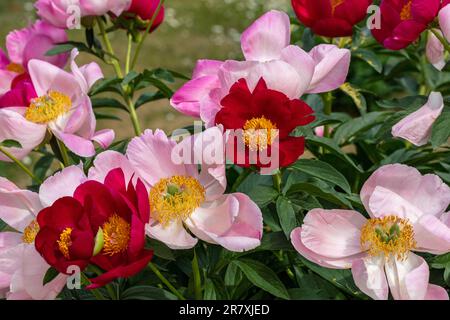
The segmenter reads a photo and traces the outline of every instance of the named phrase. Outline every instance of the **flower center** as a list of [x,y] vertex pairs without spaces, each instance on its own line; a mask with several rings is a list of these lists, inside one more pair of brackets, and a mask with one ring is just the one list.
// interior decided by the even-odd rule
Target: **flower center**
[[369,255],[374,256],[382,255],[387,258],[394,256],[398,259],[405,259],[408,252],[416,247],[416,242],[414,238],[414,232],[413,227],[409,222],[409,220],[400,218],[396,216],[385,216],[387,217],[371,219],[365,224],[361,231],[360,243],[363,250],[368,250]]
[[60,239],[57,242],[60,251],[66,259],[70,259],[69,250],[70,246],[72,245],[71,236],[73,229],[69,227],[66,227],[60,235]]
[[278,130],[275,124],[268,119],[263,116],[258,118],[254,118],[247,120],[243,127],[244,131],[243,136],[244,143],[248,146],[250,150],[254,151],[258,150],[260,151],[264,150],[273,143],[278,135]]
[[185,220],[202,204],[205,199],[205,189],[196,178],[182,176],[172,176],[174,177],[161,179],[158,183],[156,183],[150,191],[149,199],[154,216],[163,226],[167,226],[172,220]]
[[336,14],[335,13],[336,8],[340,5],[346,1],[344,0],[330,0],[332,11],[332,15]]
[[29,244],[33,243],[39,231],[39,225],[36,220],[33,220],[24,230],[22,238],[23,242]]
[[26,71],[25,70],[22,65],[14,63],[10,63],[10,64],[6,66],[6,70],[8,70],[8,71],[20,74],[22,74]]
[[59,92],[55,91],[50,91],[47,95],[32,99],[30,105],[27,109],[25,114],[25,118],[29,121],[40,124],[45,124],[52,121],[57,119],[60,116],[66,113],[70,110],[71,106],[71,99],[67,96]]
[[411,8],[412,4],[412,0],[410,0],[404,5],[401,11],[400,16],[401,20],[403,21],[412,19],[412,12]]
[[105,255],[113,256],[114,255],[126,251],[130,239],[130,235],[131,229],[130,224],[124,219],[118,215],[114,213],[102,227],[104,240],[103,253]]

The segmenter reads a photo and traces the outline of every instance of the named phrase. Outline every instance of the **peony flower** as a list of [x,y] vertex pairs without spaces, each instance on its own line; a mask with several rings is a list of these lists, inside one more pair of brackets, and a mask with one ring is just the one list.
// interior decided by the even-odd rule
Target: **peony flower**
[[298,18],[303,24],[312,29],[315,34],[327,37],[340,37],[351,36],[353,33],[353,26],[357,24],[363,20],[367,14],[367,9],[373,0],[318,0],[314,1],[302,0],[292,0],[291,2],[294,10]]
[[[289,136],[296,127],[306,125],[314,121],[313,110],[305,103],[299,99],[292,100],[282,93],[268,89],[265,82],[262,78],[252,93],[251,93],[246,82],[243,78],[232,87],[229,94],[222,101],[222,107],[215,117],[216,125],[222,125],[225,130],[242,130],[243,134],[238,134],[233,138],[228,139],[228,142],[237,146],[233,159],[234,163],[247,167],[255,164],[259,167],[270,167],[271,163],[262,163],[259,153],[265,151],[269,157],[275,153],[279,155],[279,166],[284,167],[294,163],[304,151],[305,138]],[[245,145],[245,149],[239,152],[239,143],[242,139]]]
[[441,4],[439,0],[383,0],[380,5],[381,15],[381,29],[372,29],[372,33],[376,40],[386,48],[394,50],[399,50],[408,46],[419,38],[421,34],[436,17],[438,13]]
[[[64,273],[68,266],[76,265],[83,269],[91,262],[107,272],[91,280],[92,284],[87,288],[96,288],[104,285],[118,278],[130,277],[142,270],[149,262],[152,256],[152,251],[145,249],[145,225],[149,220],[150,211],[147,192],[142,182],[138,179],[135,189],[131,183],[127,187],[123,171],[119,168],[108,173],[103,183],[95,181],[87,181],[77,187],[72,196],[58,199],[52,206],[42,210],[37,219],[40,229],[36,237],[36,249],[40,252],[47,262],[59,271]],[[97,234],[102,244],[98,249],[94,240]]]
[[[155,14],[159,4],[160,0],[132,0],[131,6],[126,10],[126,13],[134,14],[144,21],[150,21]],[[158,26],[162,24],[165,14],[165,9],[162,5],[149,31],[151,32],[155,30]],[[147,22],[147,26],[143,25],[144,30],[147,28],[148,24]]]
[[340,49],[333,45],[319,45],[307,53],[297,46],[290,45],[290,21],[287,14],[277,11],[270,11],[257,20],[242,34],[241,41],[243,51],[246,61],[242,62],[234,61],[199,60],[195,69],[192,79],[176,92],[171,100],[171,105],[179,111],[190,116],[199,117],[210,127],[216,125],[215,117],[222,107],[221,102],[223,98],[227,96],[234,84],[243,78],[246,82],[252,93],[262,77],[268,88],[286,95],[290,99],[298,99],[305,93],[318,93],[334,90],[344,83],[348,72],[350,61],[350,51],[346,49]]
[[[430,31],[428,34],[428,36],[426,48],[426,55],[428,60],[436,69],[440,71],[444,68],[446,64],[445,57],[445,50],[444,46],[438,38]],[[437,32],[438,32],[442,35],[441,31],[437,30]]]
[[356,285],[366,294],[374,299],[388,299],[389,288],[394,299],[411,299],[415,300],[428,299],[448,299],[448,295],[444,288],[429,283],[429,269],[425,260],[412,251],[440,254],[450,252],[450,222],[445,211],[450,203],[450,188],[437,176],[432,174],[422,175],[414,168],[403,165],[396,164],[380,167],[365,183],[361,191],[361,200],[370,216],[369,220],[358,212],[350,210],[336,210],[314,209],[308,213],[301,228],[295,228],[291,234],[291,240],[296,250],[307,259],[327,268],[342,269],[351,268]]
[[[31,81],[36,94],[29,102],[27,107],[11,105],[0,109],[0,141],[11,139],[21,142],[22,148],[10,148],[10,152],[19,158],[23,158],[27,154],[44,140],[47,130],[49,130],[73,152],[81,157],[89,157],[95,155],[94,141],[98,142],[104,149],[114,140],[114,133],[111,129],[95,132],[96,120],[92,108],[91,102],[87,94],[91,86],[99,79],[103,77],[100,67],[95,63],[88,64],[79,68],[74,61],[79,52],[74,48],[71,57],[71,74],[46,62],[38,60],[31,60],[28,65]],[[0,160],[7,160],[6,158],[0,156]]]
[[422,146],[428,143],[430,137],[433,124],[443,111],[444,105],[442,94],[437,92],[432,92],[429,97],[428,102],[422,107],[420,109],[409,115],[392,127],[392,136],[402,138],[412,143],[417,146]]
[[[179,145],[172,141],[160,130],[154,131],[148,130],[139,137],[134,138],[130,143],[125,156],[117,152],[109,151],[100,154],[89,173],[92,179],[100,180],[105,176],[105,169],[118,167],[122,168],[126,177],[135,175],[141,179],[149,191],[151,214],[146,230],[148,236],[163,242],[173,249],[186,249],[194,247],[198,241],[188,231],[198,238],[206,242],[220,245],[228,250],[240,252],[258,247],[262,236],[262,213],[255,203],[247,196],[240,193],[224,194],[226,187],[225,165],[223,160],[223,135],[219,128],[211,128],[200,134],[184,140]],[[179,151],[185,150],[189,154],[188,159],[177,159]],[[214,151],[216,155],[222,154],[216,161],[204,155]],[[206,158],[197,162],[191,159],[194,154],[196,158],[202,155]],[[201,171],[199,172],[197,163],[201,163]]]
[[26,28],[10,32],[6,39],[7,54],[0,48],[0,96],[11,89],[11,84],[14,78],[27,72],[28,67],[28,62],[33,59],[43,60],[56,66],[62,68],[66,65],[69,56],[65,53],[53,56],[46,56],[46,53],[58,43],[66,42],[68,39],[64,30],[55,27],[43,21],[38,21]]
[[66,283],[66,275],[60,275],[45,285],[43,285],[44,276],[50,266],[35,249],[35,240],[39,230],[37,219],[38,214],[42,209],[52,205],[59,198],[72,195],[77,186],[86,180],[83,171],[75,166],[71,166],[49,178],[42,184],[38,193],[20,189],[15,185],[6,179],[0,177],[0,218],[16,231],[0,232],[0,292],[6,293],[7,299],[34,299],[39,300],[56,298]]
[[82,17],[93,16],[102,16],[109,12],[111,12],[118,16],[130,6],[132,0],[39,0],[35,3],[35,7],[40,18],[57,27],[71,30]]

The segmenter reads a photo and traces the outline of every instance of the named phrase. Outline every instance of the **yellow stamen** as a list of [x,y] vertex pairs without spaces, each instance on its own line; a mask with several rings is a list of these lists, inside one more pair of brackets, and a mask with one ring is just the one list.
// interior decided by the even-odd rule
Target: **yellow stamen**
[[10,63],[10,64],[6,66],[6,70],[10,71],[15,73],[22,74],[26,71],[25,70],[22,65],[14,63]]
[[22,238],[23,242],[29,244],[33,243],[39,231],[39,225],[36,220],[33,220],[24,230]]
[[66,113],[70,110],[71,106],[71,99],[66,95],[56,91],[50,91],[47,95],[36,98],[32,100],[30,105],[27,109],[25,113],[25,118],[29,121],[40,124],[45,124],[52,121],[57,119],[60,116]]
[[150,191],[150,196],[149,196],[152,214],[163,226],[167,226],[170,222],[175,220],[182,221],[186,220],[203,202],[205,199],[205,190],[198,180],[194,178],[185,176],[174,176],[170,178],[161,179]]
[[118,215],[114,213],[102,227],[104,240],[103,253],[105,255],[113,256],[114,255],[126,251],[130,239],[130,235],[131,229],[130,224],[124,219]]
[[403,21],[412,19],[412,12],[411,8],[412,4],[412,0],[411,0],[406,4],[404,5],[401,11],[400,16],[401,20]]
[[260,150],[260,151],[264,150],[273,143],[278,135],[278,131],[276,125],[268,119],[263,116],[259,118],[254,118],[247,120],[243,127],[244,131],[243,136],[244,143],[253,151]]
[[330,0],[331,5],[332,9],[332,15],[334,16],[336,8],[340,5],[346,1],[344,0]]
[[68,227],[63,230],[64,231],[60,234],[60,238],[57,242],[60,251],[66,259],[70,259],[69,250],[69,249],[72,244],[71,238],[72,228]]
[[382,256],[389,258],[392,256],[400,260],[405,259],[407,256],[408,252],[416,247],[416,242],[414,238],[414,232],[413,227],[407,219],[403,219],[396,216],[385,216],[387,217],[370,219],[364,226],[361,231],[360,243],[363,250],[368,250],[369,255],[374,256]]

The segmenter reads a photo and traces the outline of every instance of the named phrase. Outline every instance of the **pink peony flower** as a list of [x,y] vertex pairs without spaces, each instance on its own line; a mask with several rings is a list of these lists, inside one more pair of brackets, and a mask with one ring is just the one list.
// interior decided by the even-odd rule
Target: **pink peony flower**
[[[30,100],[27,107],[19,106],[3,101],[8,107],[0,109],[0,141],[11,139],[21,142],[22,148],[10,148],[10,152],[19,158],[23,158],[27,154],[44,140],[47,130],[49,130],[73,152],[81,157],[89,157],[95,155],[95,149],[92,141],[96,141],[104,148],[108,147],[114,138],[114,132],[110,130],[95,131],[96,121],[88,94],[90,87],[99,79],[104,77],[99,67],[95,62],[81,67],[77,66],[74,60],[78,54],[78,50],[74,49],[71,56],[71,74],[47,62],[33,59],[27,65],[36,97]],[[8,160],[5,158],[0,156],[0,160]]]
[[221,102],[222,98],[228,95],[232,86],[240,79],[245,79],[251,92],[253,91],[260,79],[264,79],[269,89],[281,92],[291,99],[297,99],[305,93],[318,93],[334,90],[344,83],[348,72],[350,61],[350,51],[346,49],[340,49],[333,45],[318,45],[308,53],[296,46],[290,45],[290,21],[288,15],[279,11],[270,11],[257,20],[242,34],[241,41],[242,48],[246,61],[229,61],[199,60],[193,74],[192,80],[188,82],[176,92],[171,100],[171,105],[179,111],[190,116],[199,117],[205,122],[208,127],[215,125],[215,116],[222,107]]
[[43,285],[44,276],[50,267],[35,249],[34,241],[39,228],[35,218],[43,208],[50,206],[58,199],[65,196],[72,196],[76,188],[87,179],[79,167],[71,166],[49,178],[42,184],[38,193],[20,189],[8,180],[0,177],[0,218],[18,232],[0,232],[0,292],[6,295],[6,299],[32,299],[39,300],[56,298],[66,283],[67,276],[59,275],[49,283]]
[[79,21],[82,17],[91,16],[102,16],[109,12],[111,12],[118,16],[131,5],[131,0],[38,0],[35,5],[39,17],[57,27],[67,29],[71,29],[76,26],[76,21]]
[[[426,55],[428,60],[436,69],[440,71],[444,68],[446,64],[445,57],[445,50],[444,46],[438,38],[430,31],[428,34],[428,38],[426,48]],[[442,35],[441,31],[436,31],[438,32]]]
[[27,65],[30,60],[35,59],[46,61],[58,67],[62,68],[66,65],[68,58],[68,54],[61,54],[54,56],[46,56],[46,54],[55,44],[65,42],[68,40],[67,36],[64,30],[55,27],[43,21],[38,21],[26,28],[20,30],[16,30],[9,33],[6,39],[7,54],[0,48],[0,96],[11,89],[11,84],[14,78],[27,72]]
[[327,268],[344,269],[351,268],[356,285],[366,294],[374,299],[388,299],[389,288],[394,299],[448,299],[448,295],[444,288],[429,283],[429,269],[425,260],[411,251],[445,254],[450,251],[450,222],[445,211],[450,203],[450,188],[437,176],[432,174],[422,175],[414,168],[403,165],[396,164],[381,167],[367,180],[361,191],[361,199],[370,217],[368,220],[358,212],[350,210],[336,210],[314,209],[308,213],[301,228],[294,229],[291,235],[291,240],[296,250],[307,259]]
[[121,167],[127,179],[139,177],[148,188],[150,196],[151,217],[147,229],[147,235],[164,243],[173,249],[186,249],[194,247],[198,241],[186,229],[198,238],[207,242],[220,245],[231,251],[240,251],[250,250],[259,246],[262,235],[262,213],[256,204],[247,196],[241,193],[224,194],[226,187],[225,165],[222,157],[219,162],[209,158],[203,159],[200,173],[194,161],[175,161],[173,157],[179,150],[190,150],[190,155],[204,155],[206,150],[215,150],[219,154],[224,152],[222,131],[218,128],[211,128],[199,135],[188,138],[177,144],[171,140],[161,130],[149,131],[131,141],[125,156],[117,152],[107,151],[98,156],[88,175],[93,179],[102,180],[111,168]]
[[430,139],[432,126],[441,113],[444,107],[443,97],[440,93],[434,92],[430,94],[428,102],[425,105],[415,112],[406,117],[396,124],[392,129],[392,136],[402,138],[412,143],[417,146],[421,146],[427,144],[429,139]]

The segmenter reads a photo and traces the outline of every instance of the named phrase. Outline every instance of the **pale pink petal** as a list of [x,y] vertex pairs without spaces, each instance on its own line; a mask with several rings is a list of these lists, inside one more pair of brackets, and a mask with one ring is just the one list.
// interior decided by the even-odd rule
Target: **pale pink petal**
[[313,209],[306,216],[303,223],[301,236],[303,244],[309,249],[317,254],[331,258],[341,258],[353,255],[361,252],[360,237],[360,230],[367,221],[359,212],[347,210],[335,210]]
[[361,259],[353,261],[352,268],[352,272],[353,278],[357,287],[363,292],[372,298],[376,300],[387,300],[388,298],[389,289],[384,270],[384,258],[380,257],[369,257]]
[[[44,140],[46,132],[46,125],[36,124],[26,120],[21,114],[9,108],[4,109],[0,109],[0,141],[11,140],[15,140],[21,144],[22,148],[4,148],[9,152],[13,154],[17,159],[22,159],[26,156]],[[0,152],[0,161],[6,161],[10,162],[12,161]]]
[[130,163],[126,157],[122,154],[118,152],[114,151],[106,151],[99,154],[94,161],[93,166],[89,169],[88,178],[92,180],[98,181],[103,183],[108,173],[112,170],[119,168],[121,168],[124,173],[126,182],[128,181],[133,177],[134,173],[133,169]]
[[309,87],[311,82],[313,78],[314,73],[316,64],[312,57],[306,52],[304,50],[297,46],[290,45],[282,50],[281,55],[281,59],[291,65],[297,72],[302,78],[306,86],[301,90],[305,91]]
[[0,177],[0,219],[1,219],[10,226],[15,229],[22,232],[35,218],[38,213],[43,208],[39,199],[38,194],[27,190],[22,190],[11,184],[7,179]]
[[162,178],[166,178],[178,175],[186,175],[186,168],[184,164],[174,163],[172,156],[172,151],[176,144],[175,141],[170,140],[162,130],[156,130],[153,134],[153,130],[146,130],[142,135],[133,139],[129,144],[126,154],[131,164],[135,171],[144,181],[148,186],[152,186]]
[[0,253],[3,249],[15,246],[23,242],[23,238],[22,240],[23,235],[21,233],[13,232],[0,232]]
[[[428,59],[428,60],[436,69],[440,71],[444,68],[446,64],[445,59],[445,49],[443,45],[437,37],[430,31],[428,34],[428,39],[426,47],[426,55]],[[441,32],[438,29],[437,32]]]
[[156,239],[166,244],[169,248],[174,249],[188,249],[192,248],[197,244],[198,240],[194,238],[185,230],[182,221],[176,221],[171,223],[165,227],[158,223],[151,225],[146,225],[146,232],[149,237]]
[[45,207],[51,206],[57,200],[63,197],[69,197],[73,196],[74,192],[78,186],[87,181],[87,178],[83,171],[81,167],[75,166],[72,166],[65,168],[61,171],[46,179],[40,187],[39,194],[40,200]]
[[341,49],[333,45],[322,44],[315,47],[309,53],[315,63],[315,69],[313,77],[307,93],[320,93],[335,90],[345,83],[349,70],[351,55],[350,51],[347,49]]
[[[446,209],[450,202],[450,189],[438,176],[431,174],[423,175],[415,168],[399,164],[395,164],[384,166],[375,171],[369,178],[363,186],[361,192],[361,199],[367,211],[373,216],[375,215],[371,210],[369,203],[376,188],[380,191],[380,187],[391,191],[419,210],[424,214],[431,214],[439,217]],[[408,218],[414,219],[414,215],[408,215]],[[388,212],[383,214],[390,214]]]
[[196,210],[186,222],[186,224],[193,233],[201,239],[207,242],[219,244],[228,250],[236,252],[241,252],[253,249],[259,246],[263,231],[262,214],[259,208],[248,196],[239,193],[235,193],[230,195],[226,195],[212,203],[201,207]]
[[242,49],[246,60],[251,61],[251,60],[264,62],[280,58],[281,50],[288,46],[290,42],[290,20],[288,15],[283,12],[272,10],[261,17],[257,20],[246,30],[242,33],[241,41]]
[[430,284],[429,283],[428,289],[426,295],[424,299],[427,300],[449,300],[449,295],[445,289],[445,288],[436,285]]
[[392,127],[392,136],[402,138],[417,146],[421,146],[427,144],[430,138],[432,127],[437,118],[440,116],[444,107],[443,98],[441,94],[442,93],[432,92],[427,103],[422,107],[420,109],[409,115]]
[[395,300],[423,300],[427,293],[429,282],[429,268],[425,260],[411,252],[410,252],[405,260],[400,261],[396,257],[386,261],[385,268],[386,274],[391,292],[392,295]]
[[362,252],[351,256],[339,258],[337,259],[323,256],[312,251],[305,246],[302,241],[302,228],[295,228],[291,233],[290,237],[293,245],[297,252],[307,259],[321,266],[326,268],[337,269],[350,269],[354,260],[360,259],[366,256],[366,253]]
[[450,228],[450,212],[446,212],[448,213],[444,213],[440,218],[440,219],[444,224]]
[[12,82],[17,75],[17,73],[8,71],[9,70],[2,70],[1,68],[0,73],[0,95],[2,95],[6,93],[11,90],[11,86]]
[[221,108],[220,102],[223,97],[222,88],[216,88],[211,91],[208,96],[203,99],[200,103],[200,117],[205,124],[205,127],[208,128],[215,126],[215,117],[222,107]]
[[443,9],[440,10],[439,15],[439,22],[441,29],[447,40],[448,41],[450,42],[450,5],[446,5]]
[[434,216],[430,215],[425,215],[420,218],[414,225],[414,231],[415,235],[414,237],[417,243],[417,251],[427,252],[440,255],[450,252],[450,226],[445,225],[440,219]]
[[203,99],[207,97],[211,90],[218,87],[219,85],[218,77],[215,75],[209,75],[193,79],[182,86],[179,90],[175,92],[170,102],[172,106],[180,112],[194,117],[200,117],[200,104]]
[[93,62],[89,64],[80,67],[76,64],[75,60],[79,53],[78,49],[73,49],[71,53],[71,59],[70,64],[72,73],[76,78],[83,91],[86,95],[95,82],[104,77],[103,73],[100,67],[97,63]]
[[53,134],[60,140],[63,142],[68,149],[77,155],[83,157],[90,157],[94,156],[96,152],[93,142],[89,139],[73,134],[67,133],[57,130],[52,130]]
[[200,77],[217,75],[219,71],[219,69],[224,62],[223,61],[213,60],[198,60],[195,69],[194,68],[192,79],[195,79]]
[[115,132],[111,129],[103,129],[105,130],[101,130],[97,131],[92,137],[92,140],[96,142],[104,149],[108,148],[111,145],[115,138]]

